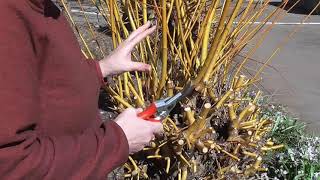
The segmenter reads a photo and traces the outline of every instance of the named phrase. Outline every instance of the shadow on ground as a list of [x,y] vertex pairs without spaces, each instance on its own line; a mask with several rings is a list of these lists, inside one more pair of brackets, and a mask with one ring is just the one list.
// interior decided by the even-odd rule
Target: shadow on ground
[[[288,3],[288,4],[284,9],[288,11],[288,13],[297,14],[302,14],[307,15],[311,13],[313,9],[314,8],[315,8],[316,4],[316,2],[313,8],[309,6],[309,7],[305,5],[307,3],[303,3],[301,0],[301,3],[297,3],[294,7],[294,8],[291,9],[291,8],[295,3],[296,2],[292,2]],[[279,7],[279,6],[284,3],[278,2],[270,2],[269,4],[273,6]],[[316,11],[312,14],[315,15],[320,15],[320,7],[318,7]],[[292,9],[289,11],[287,10]]]

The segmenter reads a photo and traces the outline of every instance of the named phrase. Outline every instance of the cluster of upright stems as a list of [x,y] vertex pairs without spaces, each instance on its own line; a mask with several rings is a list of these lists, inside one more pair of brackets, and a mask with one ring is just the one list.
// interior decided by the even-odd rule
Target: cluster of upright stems
[[[162,176],[184,180],[196,174],[200,177],[210,179],[214,178],[223,179],[227,177],[249,177],[259,172],[264,172],[268,170],[263,164],[264,155],[269,151],[281,148],[284,145],[276,145],[272,140],[267,138],[272,126],[272,121],[261,116],[258,102],[261,95],[260,91],[248,96],[250,87],[259,80],[258,76],[265,64],[251,76],[245,76],[247,62],[253,54],[257,47],[251,47],[236,63],[234,59],[260,31],[259,38],[264,38],[269,31],[262,31],[265,23],[273,17],[277,18],[279,14],[279,9],[275,9],[271,12],[266,12],[268,0],[261,5],[254,4],[254,0],[245,1],[241,0],[138,0],[92,0],[92,4],[98,9],[110,28],[114,49],[129,36],[130,32],[149,21],[157,22],[158,27],[155,33],[137,46],[133,55],[133,60],[149,63],[152,67],[152,72],[148,74],[144,73],[125,73],[112,79],[112,83],[105,87],[113,101],[115,110],[121,111],[128,107],[145,107],[151,102],[160,98],[170,97],[181,90],[189,81],[195,86],[195,93],[176,107],[170,116],[163,120],[164,134],[158,136],[141,152],[130,157],[128,161],[124,166],[125,172],[124,177],[130,179],[151,178],[157,176]],[[72,15],[67,11],[72,23],[80,36],[80,40],[84,43],[83,53],[89,58],[95,57],[81,33],[72,19]],[[88,31],[92,34],[92,39],[97,39],[92,27],[88,21]],[[65,0],[61,0],[62,4],[68,9]],[[105,55],[104,49],[100,49],[101,55]],[[252,23],[258,20],[262,23]]]
[[[279,149],[284,145],[276,145],[272,140],[267,138],[267,134],[272,128],[272,121],[260,115],[260,107],[256,104],[261,94],[259,91],[253,98],[244,98],[242,95],[244,86],[249,82],[244,75],[240,75],[229,89],[223,92],[221,96],[215,96],[215,91],[210,89],[207,96],[202,96],[200,92],[187,102],[181,106],[183,110],[177,114],[167,118],[163,122],[163,126],[165,131],[164,135],[159,135],[146,147],[137,156],[133,156],[124,166],[126,171],[125,177],[134,179],[154,177],[153,170],[148,170],[149,166],[155,166],[159,175],[164,174],[183,180],[190,176],[196,175],[205,179],[223,179],[227,177],[232,177],[236,178],[253,176],[257,173],[269,171],[267,167],[263,166],[263,158],[268,151]],[[203,164],[201,164],[209,161],[213,162],[211,164],[213,171],[199,170],[203,168]],[[226,127],[226,131],[222,133],[221,128],[222,123]],[[196,105],[200,101],[202,105]]]

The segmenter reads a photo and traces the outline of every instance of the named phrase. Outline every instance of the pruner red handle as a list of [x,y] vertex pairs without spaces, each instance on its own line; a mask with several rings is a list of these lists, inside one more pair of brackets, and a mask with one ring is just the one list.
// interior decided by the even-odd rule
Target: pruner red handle
[[153,103],[142,112],[138,114],[138,118],[139,117],[147,121],[154,122],[161,122],[160,120],[156,120],[155,117],[156,112],[157,114],[157,108],[155,104],[156,103]]

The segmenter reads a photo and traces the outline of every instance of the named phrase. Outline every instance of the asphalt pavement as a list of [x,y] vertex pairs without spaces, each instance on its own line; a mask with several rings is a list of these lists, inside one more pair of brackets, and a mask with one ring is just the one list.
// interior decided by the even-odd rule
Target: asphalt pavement
[[[265,62],[276,49],[283,44],[290,33],[292,33],[296,27],[298,31],[292,35],[290,39],[271,61],[270,66],[266,68],[262,75],[262,79],[261,86],[265,93],[271,97],[273,101],[280,103],[286,106],[291,113],[300,120],[306,122],[310,131],[320,134],[320,15],[312,15],[308,20],[301,24],[306,15],[302,14],[287,13],[283,16],[282,20],[278,21],[270,33],[265,40],[263,44],[252,57],[260,62]],[[262,64],[250,62],[247,68],[253,71],[259,68]],[[270,13],[275,7],[271,5],[268,9]],[[254,41],[249,48],[255,46]],[[271,22],[266,26],[270,26]],[[286,13],[286,11],[281,12]]]

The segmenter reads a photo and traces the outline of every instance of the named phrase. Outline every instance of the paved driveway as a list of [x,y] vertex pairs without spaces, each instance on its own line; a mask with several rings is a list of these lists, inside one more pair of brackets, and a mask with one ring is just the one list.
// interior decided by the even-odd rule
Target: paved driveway
[[[296,113],[295,115],[309,124],[308,129],[317,133],[320,134],[320,15],[313,15],[310,19],[300,30],[294,37],[280,52],[272,61],[273,68],[268,67],[262,76],[263,78],[262,85],[264,89],[269,95],[273,95],[275,101],[288,106],[289,110]],[[264,61],[293,29],[305,16],[300,14],[287,14],[283,20],[277,25],[275,27],[265,41],[263,45],[254,56],[254,58],[260,61]],[[251,63],[250,68],[256,69],[256,66]],[[275,7],[271,6],[268,10],[271,10]]]

